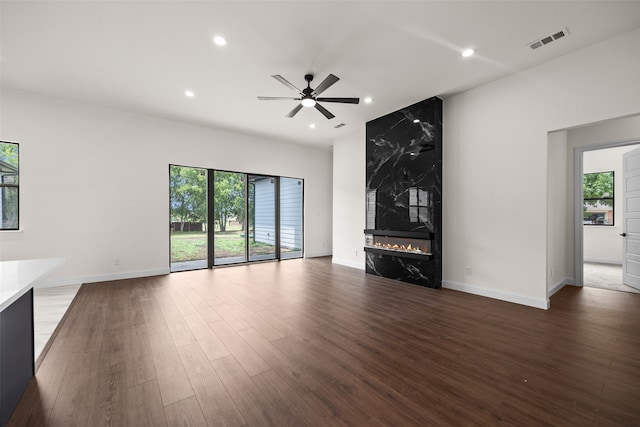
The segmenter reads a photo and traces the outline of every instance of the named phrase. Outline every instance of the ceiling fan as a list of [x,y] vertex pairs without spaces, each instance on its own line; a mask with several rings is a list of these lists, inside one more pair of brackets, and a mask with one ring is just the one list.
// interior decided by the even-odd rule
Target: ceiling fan
[[280,75],[272,75],[272,77],[291,89],[298,93],[300,97],[290,98],[292,97],[268,97],[258,96],[258,100],[297,100],[301,102],[285,116],[292,118],[304,107],[314,107],[324,115],[327,119],[331,119],[335,116],[325,108],[318,103],[325,102],[359,104],[359,98],[353,98],[317,97],[340,79],[331,73],[314,89],[310,88],[310,84],[313,79],[313,74],[306,74],[305,79],[307,82],[307,88],[301,90]]

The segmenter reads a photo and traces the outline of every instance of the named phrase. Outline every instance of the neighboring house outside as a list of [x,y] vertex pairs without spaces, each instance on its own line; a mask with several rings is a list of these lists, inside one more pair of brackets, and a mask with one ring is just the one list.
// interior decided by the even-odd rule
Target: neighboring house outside
[[598,203],[596,206],[589,206],[586,210],[583,215],[583,224],[595,225],[599,224],[600,225],[614,225],[614,212],[612,207]]
[[302,256],[303,242],[303,180],[292,178],[280,178],[280,204],[281,210],[280,214],[281,234],[281,251],[290,250],[293,257],[298,252],[298,256]]
[[[303,222],[302,213],[303,183],[302,179],[280,178],[280,213],[281,235],[281,248],[282,252],[294,250],[301,251],[303,243],[302,238]],[[275,246],[275,208],[274,204],[275,196],[275,178],[266,177],[254,181],[255,190],[254,235],[257,242]]]
[[275,178],[267,177],[254,178],[253,182],[255,194],[254,221],[254,234],[256,242],[263,243],[268,245],[275,246],[276,241],[275,224]]

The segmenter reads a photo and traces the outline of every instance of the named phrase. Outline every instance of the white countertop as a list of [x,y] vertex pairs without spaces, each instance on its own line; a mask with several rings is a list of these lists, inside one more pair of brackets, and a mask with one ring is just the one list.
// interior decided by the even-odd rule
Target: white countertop
[[31,289],[32,289],[37,280],[56,268],[64,262],[64,258],[48,258],[44,259],[21,260],[11,261],[0,261],[0,313],[8,307]]

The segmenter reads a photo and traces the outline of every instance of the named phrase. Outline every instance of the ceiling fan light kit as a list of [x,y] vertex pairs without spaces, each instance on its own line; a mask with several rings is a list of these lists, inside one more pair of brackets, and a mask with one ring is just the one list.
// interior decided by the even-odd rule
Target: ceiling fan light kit
[[301,102],[285,116],[292,118],[304,107],[310,108],[314,107],[328,119],[336,117],[318,102],[327,102],[340,103],[359,104],[359,98],[327,97],[317,97],[340,79],[331,73],[314,89],[310,88],[310,84],[313,79],[313,74],[306,74],[305,79],[307,82],[307,87],[301,90],[280,75],[272,75],[272,77],[299,94],[300,98],[282,97],[268,97],[258,96],[258,100],[297,100]]
[[316,105],[316,101],[312,98],[308,97],[310,98],[303,98],[301,101],[302,106],[305,107],[313,107]]

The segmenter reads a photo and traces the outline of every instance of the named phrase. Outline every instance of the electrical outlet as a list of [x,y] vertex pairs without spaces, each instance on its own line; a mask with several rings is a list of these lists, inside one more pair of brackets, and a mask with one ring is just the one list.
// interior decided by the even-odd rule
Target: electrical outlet
[[553,277],[553,268],[551,268],[550,271],[550,277]]
[[355,251],[355,256],[359,255],[358,254],[358,252],[356,249]]
[[114,261],[114,265],[120,265],[120,261],[117,257]]
[[471,276],[472,274],[472,267],[470,266],[466,266],[465,269],[465,273],[467,276]]

